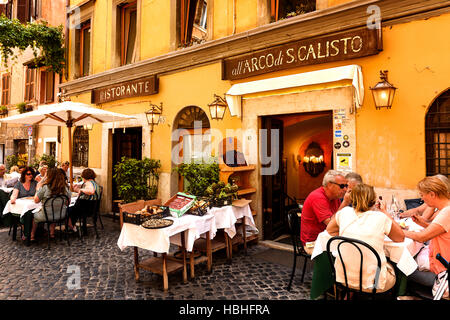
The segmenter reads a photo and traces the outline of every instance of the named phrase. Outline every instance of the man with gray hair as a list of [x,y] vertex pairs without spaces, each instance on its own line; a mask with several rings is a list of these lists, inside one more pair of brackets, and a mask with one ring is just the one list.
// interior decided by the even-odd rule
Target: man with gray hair
[[343,201],[340,200],[346,192],[348,187],[347,181],[343,173],[335,170],[329,170],[324,176],[322,186],[311,192],[306,199],[303,206],[301,218],[301,240],[305,250],[309,254],[311,254],[313,250],[313,243],[317,238],[318,234],[325,230],[332,216],[339,210],[349,204],[349,197],[345,197]]
[[363,183],[362,177],[357,173],[355,172],[350,172],[345,175],[348,185],[348,189],[350,190],[355,186],[359,184]]
[[7,187],[9,188],[14,187],[14,186],[18,180],[18,178],[14,178],[8,179],[7,178],[5,174],[6,172],[6,168],[4,164],[0,164],[0,187]]

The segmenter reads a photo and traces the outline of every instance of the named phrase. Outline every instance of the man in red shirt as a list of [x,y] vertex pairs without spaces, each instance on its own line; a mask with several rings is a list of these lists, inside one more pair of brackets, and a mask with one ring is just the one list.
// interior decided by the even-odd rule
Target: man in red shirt
[[[327,225],[335,213],[342,208],[350,204],[349,196],[345,196],[347,191],[348,185],[343,173],[334,170],[330,170],[324,175],[322,186],[310,193],[304,203],[301,216],[301,240],[305,249],[308,254],[311,254],[313,250],[313,246],[310,245],[306,246],[306,243],[315,241],[320,233],[325,230]],[[341,199],[344,198],[341,203]]]

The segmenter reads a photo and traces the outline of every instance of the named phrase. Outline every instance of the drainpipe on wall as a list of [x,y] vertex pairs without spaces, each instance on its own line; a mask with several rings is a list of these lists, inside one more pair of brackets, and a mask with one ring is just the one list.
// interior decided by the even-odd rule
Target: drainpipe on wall
[[236,0],[233,0],[233,30],[232,34],[234,35],[236,32]]

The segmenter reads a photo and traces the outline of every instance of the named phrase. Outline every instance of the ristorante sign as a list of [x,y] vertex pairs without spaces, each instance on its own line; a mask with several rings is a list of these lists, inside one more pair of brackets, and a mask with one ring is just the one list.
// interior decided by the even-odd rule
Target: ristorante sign
[[92,103],[99,104],[121,99],[133,97],[144,96],[158,93],[159,85],[157,76],[152,76],[136,80],[121,83],[93,90],[92,93]]
[[233,58],[223,60],[222,65],[222,80],[232,80],[245,78],[270,72],[303,66],[344,60],[362,57],[379,53],[382,49],[381,33],[375,29],[371,30],[366,28],[359,30],[316,38],[298,41]]

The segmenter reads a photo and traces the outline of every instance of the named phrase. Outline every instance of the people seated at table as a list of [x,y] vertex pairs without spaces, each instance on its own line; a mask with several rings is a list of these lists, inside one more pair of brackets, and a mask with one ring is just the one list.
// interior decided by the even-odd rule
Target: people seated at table
[[429,265],[429,270],[419,269],[409,276],[408,280],[416,282],[428,287],[432,287],[437,274],[447,270],[436,258],[438,252],[446,261],[450,261],[450,199],[448,189],[448,185],[442,181],[439,177],[431,176],[423,179],[419,182],[417,187],[424,202],[430,207],[437,208],[436,215],[430,223],[424,224],[417,214],[412,216],[413,221],[425,228],[421,231],[415,232],[404,230],[405,236],[419,242],[425,243],[430,240],[430,245],[424,248],[429,251],[428,262],[421,265]]
[[92,169],[88,168],[82,171],[81,176],[83,184],[79,185],[74,185],[74,191],[78,193],[78,197],[76,202],[73,207],[69,207],[69,228],[76,232],[77,230],[74,225],[76,220],[81,217],[85,208],[86,201],[97,201],[100,194],[100,190],[99,185],[95,182],[96,174]]
[[48,166],[46,165],[42,165],[44,166],[39,167],[38,171],[39,173],[35,178],[36,181],[39,182],[44,178],[46,173],[48,169]]
[[[329,170],[324,176],[322,186],[311,192],[306,199],[303,206],[301,218],[301,240],[305,250],[309,254],[311,254],[314,248],[313,243],[317,238],[319,233],[325,230],[332,216],[340,209],[350,204],[350,200],[349,195],[346,195],[348,185],[343,173],[333,170]],[[344,197],[343,201],[339,200]]]
[[[430,223],[436,215],[437,211],[437,209],[429,206],[425,203],[424,203],[418,207],[407,210],[405,212],[401,213],[400,214],[400,218],[405,218],[410,217],[414,215],[416,218],[421,220],[425,223]],[[450,180],[445,176],[440,174],[436,174],[438,175],[433,176],[439,178],[442,182],[446,184],[449,192],[450,194]]]
[[[377,197],[373,187],[365,184],[358,184],[352,190],[350,197],[352,203],[352,207],[346,207],[340,210],[333,216],[326,229],[331,236],[341,236],[360,240],[365,242],[374,248],[379,255],[381,260],[381,270],[379,279],[377,292],[385,292],[394,286],[396,280],[395,273],[393,266],[387,262],[384,252],[384,239],[386,234],[393,242],[400,242],[404,241],[404,235],[402,229],[392,218],[388,213],[376,210],[375,207]],[[360,255],[355,248],[351,248],[347,246],[341,249],[345,265],[349,286],[359,290]],[[377,262],[374,254],[365,254],[363,249],[363,291],[367,292],[371,292],[374,281],[374,277],[377,266]],[[345,283],[343,269],[340,260],[336,259],[335,267],[336,269],[336,279],[338,282]]]
[[[65,208],[69,205],[71,197],[71,192],[65,181],[65,176],[63,172],[57,168],[50,168],[47,172],[45,181],[40,189],[36,193],[34,197],[35,204],[41,202],[44,206],[45,201],[53,196],[62,195],[66,195],[69,202]],[[34,213],[33,221],[30,239],[33,241],[35,240],[35,235],[38,223],[46,221],[46,218],[43,206],[38,212]],[[49,219],[53,219],[52,212],[52,208],[50,204],[47,204],[47,214],[49,215]],[[50,237],[54,238],[55,224],[51,224],[49,232],[50,232]],[[55,216],[55,219],[59,219],[60,212],[54,212]]]
[[36,192],[37,183],[34,178],[35,172],[32,167],[25,167],[18,182],[15,185],[10,200],[12,204],[16,204],[15,203],[18,198],[29,197],[33,197]]
[[4,164],[0,164],[0,186],[1,188],[8,187],[6,188],[14,187],[19,178],[17,177],[11,177],[6,174],[6,168]]

